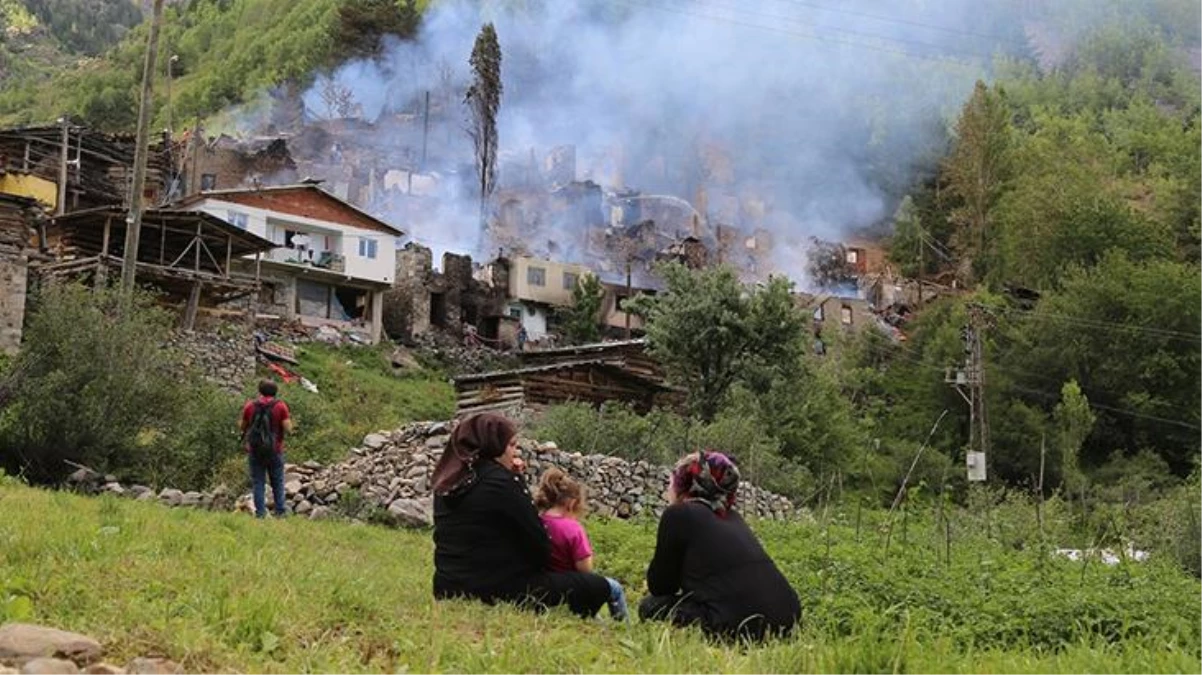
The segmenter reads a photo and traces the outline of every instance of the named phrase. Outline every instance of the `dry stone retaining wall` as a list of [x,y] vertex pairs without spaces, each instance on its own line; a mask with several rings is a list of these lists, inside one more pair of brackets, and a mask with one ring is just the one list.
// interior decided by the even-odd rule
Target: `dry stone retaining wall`
[[[373,510],[379,519],[398,526],[425,527],[432,523],[430,481],[433,469],[449,439],[451,424],[444,422],[413,423],[394,431],[368,434],[360,447],[352,448],[347,460],[327,466],[314,462],[286,466],[285,491],[291,513],[315,519],[341,515],[354,515],[364,509]],[[658,515],[666,505],[663,497],[669,473],[668,467],[602,455],[583,455],[559,450],[554,444],[525,441],[522,450],[528,466],[526,477],[532,491],[543,472],[552,466],[560,468],[586,485],[592,514],[626,518],[647,514]],[[108,492],[180,507],[251,510],[249,493],[238,497],[221,486],[210,492],[185,492],[168,488],[156,492],[145,486],[122,486],[112,477],[81,469],[71,476],[70,482],[87,492]],[[788,499],[745,483],[740,488],[738,504],[744,514],[773,519],[784,519],[803,515]]]

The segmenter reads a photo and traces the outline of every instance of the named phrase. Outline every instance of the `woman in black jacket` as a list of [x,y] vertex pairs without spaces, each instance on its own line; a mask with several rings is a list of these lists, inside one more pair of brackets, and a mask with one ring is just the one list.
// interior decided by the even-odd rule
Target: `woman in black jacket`
[[800,618],[799,598],[734,508],[739,479],[737,467],[724,454],[704,451],[683,457],[673,472],[668,490],[669,505],[660,518],[655,553],[647,572],[648,595],[638,607],[641,619],[670,619],[677,625],[699,624],[708,635],[762,640],[767,634],[788,634]]
[[433,473],[435,568],[433,587],[435,598],[472,597],[490,604],[497,601],[531,602],[543,606],[567,604],[572,611],[582,616],[593,616],[608,599],[611,591],[605,577],[589,573],[549,573],[550,542],[519,471],[521,467],[514,424],[501,415],[485,413],[464,420],[456,428]]

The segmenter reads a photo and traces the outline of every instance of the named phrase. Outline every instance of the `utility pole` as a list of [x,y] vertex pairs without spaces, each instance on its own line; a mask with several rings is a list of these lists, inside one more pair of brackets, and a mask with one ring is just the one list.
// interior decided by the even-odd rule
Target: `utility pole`
[[430,92],[426,89],[424,100],[423,128],[421,161],[420,170],[424,172],[426,170],[428,139],[429,122],[430,106]]
[[143,205],[143,195],[148,154],[148,136],[152,98],[152,88],[160,28],[162,20],[163,0],[154,0],[152,18],[143,70],[133,177],[130,195],[122,263],[122,293],[129,296],[134,289]]
[[986,394],[983,343],[982,339],[985,328],[991,324],[991,318],[980,304],[970,303],[968,307],[969,323],[960,330],[964,346],[964,366],[958,369],[948,368],[944,380],[957,391],[969,406],[970,423],[966,457],[968,480],[976,482],[987,480],[987,459],[989,451],[989,431],[986,410]]
[[172,54],[167,63],[166,82],[167,106],[167,129],[173,136],[173,103],[172,90],[173,66],[179,59],[178,55]]
[[[626,295],[625,302],[629,303],[632,296],[632,275],[631,258],[628,253],[626,260]],[[625,316],[625,339],[630,340],[632,335],[631,330],[631,315],[627,304],[627,307],[624,312]]]
[[59,175],[56,210],[56,215],[63,215],[66,211],[66,203],[69,156],[69,119],[65,116],[58,120],[61,127]]

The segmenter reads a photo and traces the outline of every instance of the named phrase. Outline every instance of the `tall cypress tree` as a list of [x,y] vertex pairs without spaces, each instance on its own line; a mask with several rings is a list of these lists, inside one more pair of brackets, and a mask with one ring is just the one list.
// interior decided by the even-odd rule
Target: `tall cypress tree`
[[502,56],[495,28],[491,22],[483,25],[476,39],[469,62],[473,72],[473,81],[466,94],[465,101],[470,113],[470,125],[467,131],[474,144],[480,199],[480,217],[481,233],[486,225],[487,203],[496,186],[496,164],[498,148],[498,138],[496,120],[502,92],[502,85],[500,72]]

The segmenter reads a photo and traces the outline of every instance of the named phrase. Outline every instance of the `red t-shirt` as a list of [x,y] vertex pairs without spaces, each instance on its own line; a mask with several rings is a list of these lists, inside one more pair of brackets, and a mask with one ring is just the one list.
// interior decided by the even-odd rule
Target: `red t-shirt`
[[[275,451],[281,454],[284,450],[284,439],[285,431],[283,427],[283,421],[290,419],[290,412],[286,403],[281,400],[261,396],[257,399],[248,401],[245,405],[242,412],[243,428],[248,429],[252,420],[256,403],[268,403],[274,400],[275,404],[271,410],[271,422],[272,430],[275,436]],[[244,442],[244,451],[250,452],[249,445]]]

